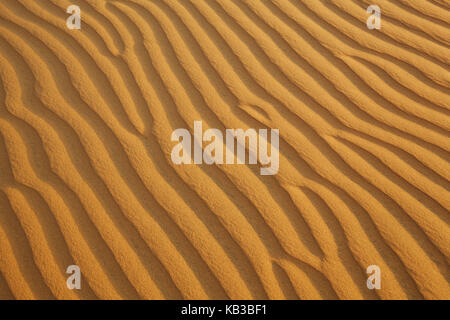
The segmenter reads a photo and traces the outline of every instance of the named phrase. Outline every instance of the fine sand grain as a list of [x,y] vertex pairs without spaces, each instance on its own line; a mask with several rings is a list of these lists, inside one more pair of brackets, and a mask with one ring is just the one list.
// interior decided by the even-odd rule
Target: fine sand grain
[[[444,0],[24,0],[0,0],[0,299],[450,299],[450,1]],[[260,165],[175,165],[171,159],[171,133],[179,127],[193,131],[194,120],[207,128],[280,129],[278,174],[260,176]],[[66,8],[72,4],[80,5],[82,16],[81,30],[68,30]],[[368,30],[366,8],[373,3],[381,7],[381,30]],[[66,268],[77,264],[82,271],[81,290],[68,290]],[[366,268],[375,264],[381,269],[381,290],[368,290]]]

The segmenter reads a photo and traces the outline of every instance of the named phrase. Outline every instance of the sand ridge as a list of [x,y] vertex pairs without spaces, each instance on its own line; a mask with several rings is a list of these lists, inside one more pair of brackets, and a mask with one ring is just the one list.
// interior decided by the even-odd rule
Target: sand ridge
[[[445,0],[299,0],[1,0],[0,13],[0,299],[450,299],[450,71],[450,3]],[[279,169],[276,175],[262,176],[258,165],[176,165],[171,161],[172,132],[179,127],[194,132],[194,121],[202,121],[203,129],[279,129]],[[374,3],[382,9],[382,29],[368,31],[366,7]],[[82,10],[82,30],[66,29],[67,6],[77,4]],[[67,266],[76,264],[82,271],[82,290],[67,290]],[[381,267],[381,290],[368,290],[366,268],[371,265]]]

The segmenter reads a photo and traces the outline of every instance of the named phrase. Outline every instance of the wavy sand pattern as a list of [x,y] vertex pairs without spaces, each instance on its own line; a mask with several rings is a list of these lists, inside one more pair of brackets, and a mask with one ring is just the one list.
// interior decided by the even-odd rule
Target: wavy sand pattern
[[[427,299],[450,299],[450,134],[450,2],[446,0],[207,0],[0,0],[0,299]],[[177,128],[193,129],[193,121],[202,119],[204,128],[280,128],[280,168],[277,175],[261,176],[257,165],[174,165],[171,160],[171,132]],[[83,275],[81,291],[66,289],[66,267],[73,264],[80,266]],[[82,7],[82,30],[68,30],[66,9],[72,3]],[[374,3],[382,8],[382,30],[368,30],[366,7]],[[382,289],[370,291],[366,286],[368,265],[381,266]]]

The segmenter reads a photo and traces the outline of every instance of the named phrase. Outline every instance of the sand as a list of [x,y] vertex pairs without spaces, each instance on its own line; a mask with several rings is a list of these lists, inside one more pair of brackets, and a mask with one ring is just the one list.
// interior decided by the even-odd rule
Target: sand
[[[450,2],[446,0],[271,0],[0,0],[0,299],[450,299],[450,71]],[[279,129],[279,173],[261,176],[259,164],[177,165],[171,161],[171,133],[179,127],[192,131],[194,122],[201,120],[206,128]],[[79,4],[82,14],[81,30],[68,30],[66,7]],[[366,8],[373,3],[381,8],[381,29],[368,30]],[[66,268],[71,265],[81,267],[81,290],[68,290]],[[380,266],[381,289],[368,290],[366,268],[372,265]]]

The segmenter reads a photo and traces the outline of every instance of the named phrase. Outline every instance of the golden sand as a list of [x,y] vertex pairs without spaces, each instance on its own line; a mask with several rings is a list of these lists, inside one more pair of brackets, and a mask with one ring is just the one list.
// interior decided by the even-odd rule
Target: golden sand
[[[8,0],[0,0],[0,299],[446,299],[450,299],[450,47],[450,4],[449,0]],[[171,132],[180,127],[192,131],[194,121],[200,120],[206,128],[280,129],[279,170],[276,175],[260,176],[258,165],[175,165],[171,160]],[[78,265],[82,273],[82,290],[69,290],[66,285],[68,265]],[[66,7],[79,4],[82,14],[81,30],[68,30]],[[381,8],[382,29],[368,30],[366,8],[373,3]],[[377,264],[381,271],[381,290],[368,290],[366,267]]]

